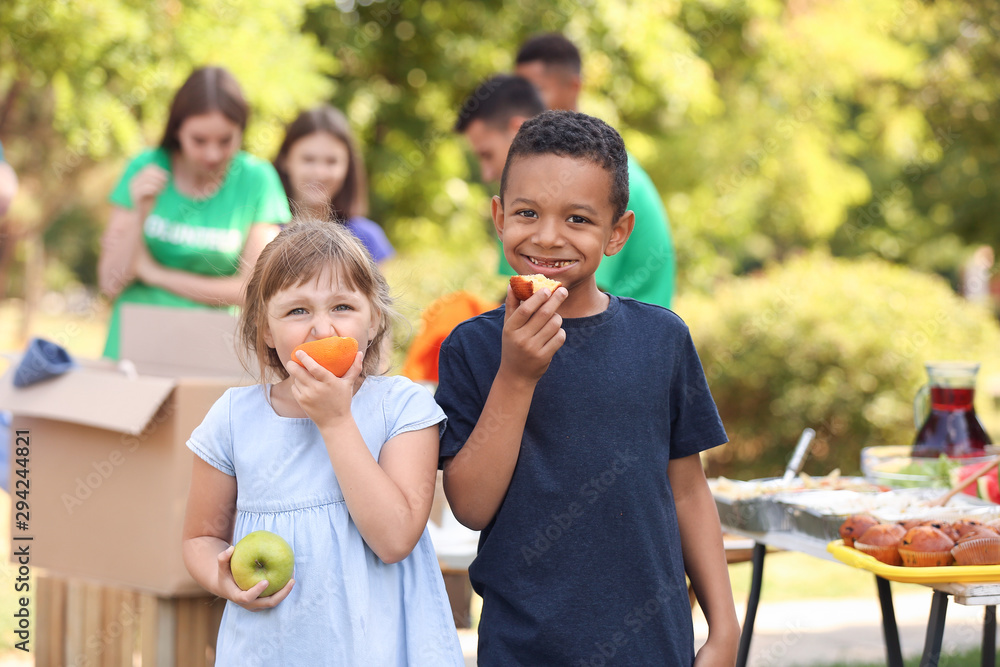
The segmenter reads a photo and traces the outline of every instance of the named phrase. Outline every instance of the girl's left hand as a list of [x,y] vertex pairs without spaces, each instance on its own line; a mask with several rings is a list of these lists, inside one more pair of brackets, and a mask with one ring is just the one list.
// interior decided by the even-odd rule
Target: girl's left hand
[[294,381],[291,386],[292,396],[311,419],[321,426],[351,417],[351,402],[355,389],[355,385],[361,374],[364,356],[363,351],[359,350],[353,364],[343,377],[336,376],[302,351],[296,353],[297,357],[304,364],[304,368],[291,359],[284,366]]

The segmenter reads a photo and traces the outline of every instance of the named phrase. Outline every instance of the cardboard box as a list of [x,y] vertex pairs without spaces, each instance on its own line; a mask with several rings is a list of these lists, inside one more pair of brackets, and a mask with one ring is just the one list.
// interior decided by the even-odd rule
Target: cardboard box
[[[19,389],[11,384],[17,359],[0,382],[0,408],[13,411],[11,451],[12,538],[31,536],[32,541],[11,541],[15,545],[30,545],[30,565],[53,575],[86,579],[104,585],[126,587],[167,597],[204,593],[187,572],[181,556],[181,536],[193,456],[184,443],[212,405],[228,387],[249,383],[232,350],[235,317],[224,312],[166,309],[135,306],[124,310],[121,347],[123,363],[106,360],[78,360],[79,367],[61,376]],[[27,476],[29,483],[27,529],[19,529],[16,505],[19,479],[15,433],[26,430],[31,441]]]

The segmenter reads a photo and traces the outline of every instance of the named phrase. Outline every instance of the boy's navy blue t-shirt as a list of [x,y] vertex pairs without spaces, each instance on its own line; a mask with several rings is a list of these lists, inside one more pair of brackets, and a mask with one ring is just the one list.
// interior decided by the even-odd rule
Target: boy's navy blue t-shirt
[[[566,341],[537,385],[525,425],[519,456],[506,496],[494,520],[481,532],[478,555],[469,570],[473,588],[484,598],[479,635],[479,665],[544,664],[574,665],[690,665],[694,658],[692,623],[674,502],[666,471],[670,458],[685,457],[726,442],[725,433],[687,327],[673,311],[613,295],[607,310],[595,316],[563,320]],[[437,399],[449,418],[441,444],[441,457],[454,456],[466,443],[479,418],[500,363],[504,307],[459,324],[441,347]]]

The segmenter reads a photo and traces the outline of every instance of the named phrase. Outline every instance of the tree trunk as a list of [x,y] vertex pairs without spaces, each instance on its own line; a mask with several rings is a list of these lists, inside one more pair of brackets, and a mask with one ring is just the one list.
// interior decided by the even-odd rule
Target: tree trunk
[[26,343],[34,329],[35,319],[44,290],[44,270],[45,260],[43,239],[40,232],[29,232],[24,238],[25,246],[25,279],[23,309],[23,314],[20,333],[20,342],[22,346]]
[[0,220],[0,302],[7,296],[7,286],[9,281],[10,269],[13,262],[14,252],[18,238],[14,226],[8,218]]

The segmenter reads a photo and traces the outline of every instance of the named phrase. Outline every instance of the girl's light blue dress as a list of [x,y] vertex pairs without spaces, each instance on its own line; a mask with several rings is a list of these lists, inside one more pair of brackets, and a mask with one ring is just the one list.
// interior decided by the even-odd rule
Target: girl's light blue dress
[[[366,545],[351,518],[318,428],[310,419],[278,417],[268,402],[269,384],[229,389],[216,403],[186,444],[195,454],[225,474],[236,476],[238,486],[234,543],[252,531],[264,529],[282,536],[295,551],[295,585],[288,597],[272,609],[250,612],[228,601],[222,619],[217,646],[216,665],[356,666],[360,667],[465,665],[435,552],[426,529],[411,554],[400,563],[384,564]],[[398,434],[444,423],[445,416],[429,392],[404,377],[368,376],[352,400],[352,412],[365,441],[376,461],[384,443]]]

